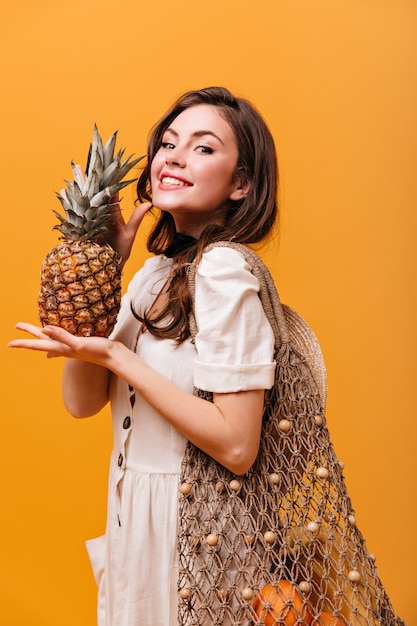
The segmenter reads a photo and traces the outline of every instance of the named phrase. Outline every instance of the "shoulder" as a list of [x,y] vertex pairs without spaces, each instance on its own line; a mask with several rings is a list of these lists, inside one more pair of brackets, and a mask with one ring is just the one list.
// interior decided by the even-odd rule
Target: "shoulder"
[[227,262],[228,264],[240,266],[244,261],[246,264],[244,253],[245,247],[241,245],[236,246],[219,243],[218,245],[214,244],[210,246],[203,252],[202,259],[203,260],[214,262]]
[[146,259],[143,265],[134,275],[129,284],[128,289],[130,291],[135,290],[142,285],[146,284],[150,281],[157,282],[165,277],[169,272],[173,261],[162,255],[157,255]]
[[136,275],[141,273],[148,274],[160,271],[164,271],[172,266],[172,259],[168,258],[163,255],[157,255],[149,257],[145,260],[143,265],[141,269],[136,273]]
[[144,263],[141,269],[138,270],[128,284],[127,290],[123,298],[121,311],[119,315],[122,317],[126,313],[129,317],[131,305],[139,315],[142,315],[152,303],[155,297],[163,287],[170,273],[172,261],[161,255],[148,258]]
[[239,313],[244,319],[248,314],[249,310],[253,312],[255,316],[261,312],[262,306],[259,296],[260,286],[258,279],[252,272],[250,263],[245,258],[244,249],[221,246],[216,246],[211,248],[203,254],[201,260],[196,269],[195,280],[195,311],[196,319],[206,322],[208,313],[210,318],[219,321],[219,317],[226,320],[228,315],[232,317]]
[[211,279],[217,281],[226,282],[234,279],[243,280],[257,286],[258,282],[251,272],[251,268],[244,255],[243,248],[239,249],[220,245],[221,246],[215,246],[204,252],[196,272],[196,281]]

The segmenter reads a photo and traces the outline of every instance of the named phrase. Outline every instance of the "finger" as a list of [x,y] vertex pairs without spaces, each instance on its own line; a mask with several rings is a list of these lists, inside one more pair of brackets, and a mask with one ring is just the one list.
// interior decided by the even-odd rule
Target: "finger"
[[151,209],[152,205],[150,202],[146,202],[139,205],[133,212],[127,224],[127,228],[129,229],[129,233],[133,235],[136,233],[143,219],[147,212]]
[[68,345],[73,345],[76,340],[75,336],[64,329],[58,326],[49,325],[42,328],[42,333],[52,340]]
[[109,205],[112,205],[113,209],[113,211],[120,211],[120,205],[119,200],[120,202],[120,196],[118,191],[116,194],[111,197],[109,201]]
[[62,356],[66,354],[65,349],[70,350],[64,345],[49,339],[16,339],[9,342],[8,347],[12,348],[23,349],[28,349],[33,351],[37,351],[49,353],[53,353],[57,356]]
[[19,322],[16,326],[17,329],[22,330],[32,335],[34,338],[16,339],[9,342],[8,347],[13,348],[27,349],[35,351],[45,352],[52,356],[70,356],[72,352],[71,340],[75,339],[72,335],[63,329],[53,326],[47,326],[43,328],[24,322]]
[[18,322],[15,326],[16,330],[21,330],[25,332],[29,333],[36,337],[41,338],[43,335],[43,328],[29,323],[23,322]]
[[109,204],[112,208],[111,208],[113,220],[114,225],[121,226],[125,226],[125,221],[122,214],[119,201],[120,199],[119,192],[118,192],[110,199]]
[[70,333],[62,328],[55,326],[50,325],[43,327],[37,326],[33,324],[24,322],[20,322],[15,325],[16,330],[21,330],[30,334],[39,339],[50,338],[64,343],[68,343],[73,337]]

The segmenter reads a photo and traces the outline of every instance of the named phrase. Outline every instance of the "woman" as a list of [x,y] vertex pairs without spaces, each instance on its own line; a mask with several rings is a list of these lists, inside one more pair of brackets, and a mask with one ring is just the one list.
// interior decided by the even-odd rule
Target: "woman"
[[[205,253],[206,244],[217,241],[234,241],[246,244],[260,243],[269,236],[277,217],[277,161],[272,137],[260,115],[247,101],[233,96],[228,90],[215,87],[187,93],[181,97],[157,124],[150,135],[147,165],[137,185],[140,204],[126,225],[119,211],[110,240],[125,263],[129,255],[137,230],[151,203],[161,212],[148,240],[148,248],[154,255],[134,277],[125,296],[112,339],[75,337],[58,327],[39,328],[23,322],[16,327],[33,335],[35,339],[13,341],[12,346],[44,351],[51,357],[66,356],[63,386],[64,403],[74,417],[86,417],[96,414],[111,400],[114,432],[114,448],[111,459],[107,529],[105,536],[87,543],[99,586],[99,624],[109,626],[164,626],[177,624],[177,552],[176,543],[178,487],[181,461],[188,440],[237,475],[245,473],[253,464],[259,447],[265,390],[274,383],[274,337],[258,297],[259,285],[239,251],[216,247]],[[194,344],[189,336],[188,317],[191,307],[187,268],[196,257],[198,262],[196,279],[195,314],[199,330]],[[192,395],[194,386],[214,392],[213,403]]]

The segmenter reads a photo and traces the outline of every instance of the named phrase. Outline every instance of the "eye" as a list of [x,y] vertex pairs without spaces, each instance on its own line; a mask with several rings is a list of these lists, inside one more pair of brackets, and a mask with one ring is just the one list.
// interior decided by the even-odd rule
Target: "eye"
[[210,146],[204,145],[198,145],[196,149],[198,152],[206,154],[211,154],[215,151]]
[[168,141],[162,141],[161,143],[161,147],[165,149],[173,149],[175,147],[173,143]]

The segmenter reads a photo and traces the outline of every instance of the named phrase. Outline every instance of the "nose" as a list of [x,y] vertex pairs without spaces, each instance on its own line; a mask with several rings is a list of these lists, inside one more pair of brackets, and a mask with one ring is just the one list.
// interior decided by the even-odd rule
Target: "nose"
[[184,155],[183,155],[181,150],[177,147],[175,147],[167,152],[166,155],[166,161],[167,165],[174,165],[180,167],[184,167],[185,165],[185,160]]

